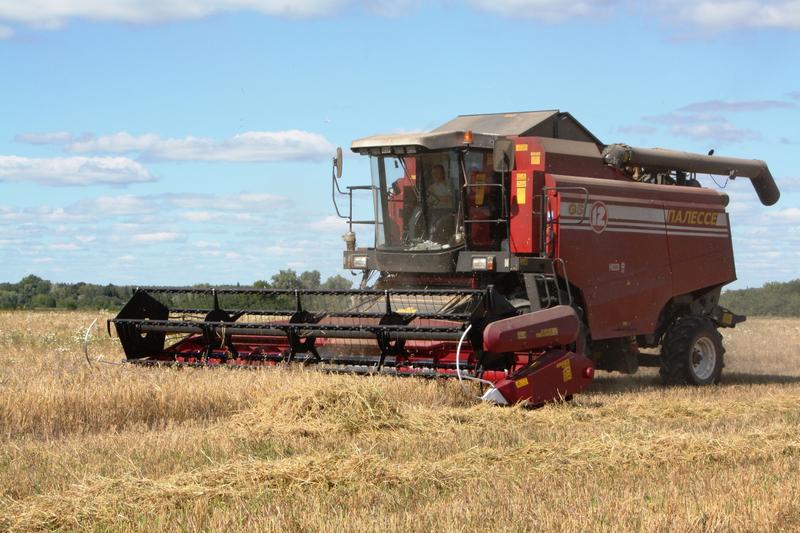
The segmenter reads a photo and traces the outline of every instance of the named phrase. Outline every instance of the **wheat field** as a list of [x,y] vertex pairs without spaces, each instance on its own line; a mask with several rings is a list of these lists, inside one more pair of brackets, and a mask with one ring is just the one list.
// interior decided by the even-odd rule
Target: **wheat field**
[[[800,529],[800,319],[752,319],[733,330],[725,330],[726,366],[721,386],[663,388],[651,369],[631,377],[600,373],[592,389],[569,402],[534,410],[485,406],[463,394],[455,383],[379,377],[334,376],[299,370],[156,369],[85,361],[82,345],[84,328],[96,317],[104,324],[107,314],[82,312],[0,312],[0,528],[10,530],[218,530],[425,531],[524,530],[547,531],[795,531]],[[120,361],[120,346],[100,328],[90,342],[92,360]]]

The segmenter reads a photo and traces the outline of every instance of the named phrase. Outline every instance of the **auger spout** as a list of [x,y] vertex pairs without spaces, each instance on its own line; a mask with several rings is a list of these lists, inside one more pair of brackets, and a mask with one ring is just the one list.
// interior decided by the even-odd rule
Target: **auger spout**
[[686,172],[728,176],[732,178],[743,177],[749,178],[762,204],[766,206],[774,205],[780,199],[780,192],[766,163],[762,160],[715,156],[656,148],[643,148],[633,147],[623,144],[611,144],[603,150],[602,156],[605,163],[621,170],[627,167],[642,167],[650,169],[675,170]]

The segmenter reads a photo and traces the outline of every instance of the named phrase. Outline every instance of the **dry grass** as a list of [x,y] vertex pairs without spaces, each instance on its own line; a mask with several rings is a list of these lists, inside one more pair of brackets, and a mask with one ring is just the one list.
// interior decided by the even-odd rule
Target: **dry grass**
[[[160,530],[171,529],[324,530],[633,530],[660,531],[799,530],[800,518],[800,319],[753,319],[726,334],[727,362],[724,385],[708,388],[661,388],[651,370],[630,378],[602,374],[591,391],[568,403],[534,411],[478,405],[463,396],[456,384],[404,379],[328,376],[303,371],[169,370],[107,365],[87,366],[81,347],[82,329],[97,315],[89,313],[0,313],[0,529]],[[117,343],[103,336],[96,336],[91,350],[113,360],[121,357]]]

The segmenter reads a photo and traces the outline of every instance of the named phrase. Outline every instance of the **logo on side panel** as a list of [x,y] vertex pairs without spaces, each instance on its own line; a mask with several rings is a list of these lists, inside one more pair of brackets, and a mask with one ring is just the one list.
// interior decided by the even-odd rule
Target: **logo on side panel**
[[608,212],[604,202],[598,201],[591,206],[589,221],[592,228],[595,233],[601,233],[605,230],[608,223]]

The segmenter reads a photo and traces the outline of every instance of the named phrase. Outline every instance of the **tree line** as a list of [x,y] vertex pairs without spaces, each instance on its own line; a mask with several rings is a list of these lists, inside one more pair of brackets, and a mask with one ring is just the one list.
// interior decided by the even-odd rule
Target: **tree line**
[[[92,310],[99,309],[118,310],[129,300],[136,287],[110,284],[102,285],[87,283],[55,283],[29,274],[17,283],[0,283],[0,309],[81,309]],[[251,285],[256,288],[295,289],[350,289],[353,283],[339,274],[322,281],[320,272],[315,270],[299,273],[289,269],[280,271],[268,280],[257,280]],[[208,288],[210,284],[196,284],[192,288]]]
[[761,287],[726,291],[722,293],[719,304],[738,314],[751,315],[788,316],[800,316],[800,278],[786,282],[767,282]]
[[[115,310],[121,308],[131,296],[135,286],[101,285],[86,283],[54,283],[34,275],[29,275],[16,283],[0,283],[0,309],[104,309]],[[781,316],[800,316],[800,278],[787,282],[768,282],[761,287],[724,291],[719,304],[739,314]],[[298,273],[289,269],[280,271],[268,280],[257,280],[251,285],[256,288],[295,289],[348,289],[352,287],[352,282],[340,275],[330,277],[323,281],[319,272],[315,270]],[[199,288],[210,287],[209,283],[192,286]]]

